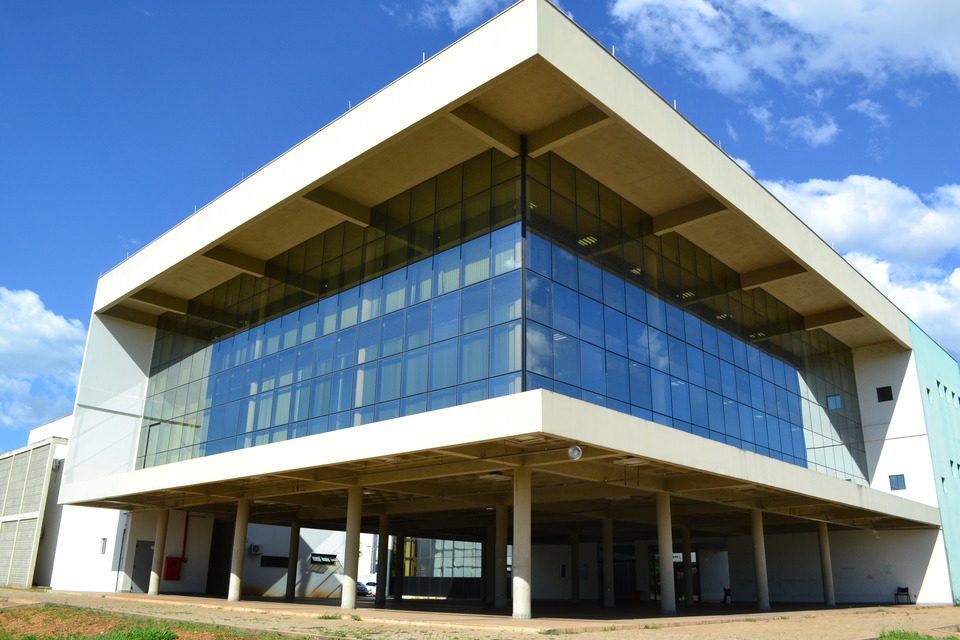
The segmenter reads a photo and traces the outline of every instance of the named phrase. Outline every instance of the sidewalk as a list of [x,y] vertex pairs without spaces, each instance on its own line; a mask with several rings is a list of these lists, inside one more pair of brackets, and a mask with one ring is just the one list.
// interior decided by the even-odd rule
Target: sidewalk
[[577,634],[579,640],[622,640],[644,636],[665,640],[700,638],[723,640],[759,637],[785,639],[858,640],[877,637],[884,629],[912,629],[938,637],[957,634],[960,608],[903,606],[867,607],[826,610],[808,609],[785,610],[763,613],[704,605],[680,613],[694,614],[660,618],[652,608],[633,608],[628,605],[612,609],[586,605],[535,604],[533,620],[514,620],[509,614],[476,606],[440,601],[414,601],[376,609],[372,598],[360,598],[357,610],[341,610],[336,600],[299,600],[294,603],[270,599],[251,599],[235,603],[212,597],[172,595],[149,596],[129,593],[100,594],[0,589],[0,607],[33,603],[55,603],[130,615],[207,624],[258,632],[270,632],[303,637],[389,637],[401,640],[457,637],[461,640],[528,638],[533,633]]

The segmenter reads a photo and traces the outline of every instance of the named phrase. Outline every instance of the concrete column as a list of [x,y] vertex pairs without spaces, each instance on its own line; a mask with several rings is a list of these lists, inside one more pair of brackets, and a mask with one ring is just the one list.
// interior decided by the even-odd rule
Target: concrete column
[[613,541],[613,522],[611,517],[604,517],[602,520],[602,559],[603,581],[602,587],[603,593],[603,603],[604,607],[613,607],[615,604],[614,593],[614,564]]
[[168,509],[161,509],[157,514],[157,519],[155,536],[148,593],[148,595],[158,595],[162,573],[165,546],[170,510]]
[[571,601],[577,604],[580,600],[580,583],[581,579],[580,564],[580,540],[578,534],[572,534],[570,543],[571,549],[570,555],[571,561]]
[[246,538],[250,507],[248,499],[240,499],[237,503],[237,512],[235,525],[228,592],[228,601],[240,601],[243,569],[246,550]]
[[757,608],[761,611],[770,611],[769,588],[767,574],[762,513],[759,509],[752,509],[751,514],[751,522],[755,567],[755,577],[757,597]]
[[681,530],[681,539],[683,560],[684,582],[684,599],[685,605],[692,605],[694,598],[694,587],[692,569],[692,556],[691,533],[689,527],[683,527]]
[[359,569],[359,555],[360,533],[362,501],[362,486],[349,486],[348,491],[347,516],[346,523],[344,560],[344,571],[342,576],[341,609],[356,609],[356,586]]
[[389,564],[389,516],[385,515],[379,517],[377,561],[375,605],[380,606],[384,606],[386,602],[386,597],[388,588]]
[[530,619],[532,610],[531,603],[532,554],[531,548],[532,474],[531,469],[519,466],[514,473],[513,530],[513,554],[512,571],[513,619]]
[[482,603],[490,605],[494,603],[494,598],[495,546],[496,532],[495,525],[488,525],[482,546],[481,566],[482,588]]
[[508,515],[506,506],[499,504],[496,508],[495,533],[494,606],[498,609],[506,609],[508,600],[507,581]]
[[676,615],[676,601],[673,566],[673,541],[671,507],[670,495],[666,493],[656,493],[656,500],[658,543],[660,573],[661,613],[665,615]]
[[836,606],[834,586],[832,571],[832,561],[831,557],[829,535],[827,523],[823,522],[818,522],[818,531],[819,547],[824,599],[824,603],[826,607],[832,608]]
[[394,577],[392,597],[396,601],[401,601],[403,596],[403,581],[405,570],[405,536],[397,533],[394,537],[393,560],[393,571]]
[[285,599],[292,600],[296,597],[296,582],[299,563],[298,564],[300,544],[300,524],[297,522],[292,522],[290,526],[290,532],[288,552],[288,565],[287,570]]

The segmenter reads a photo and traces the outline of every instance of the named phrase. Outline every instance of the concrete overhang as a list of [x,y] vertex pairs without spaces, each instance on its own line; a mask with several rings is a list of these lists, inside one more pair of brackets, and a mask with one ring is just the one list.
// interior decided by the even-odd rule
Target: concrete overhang
[[623,65],[546,0],[523,0],[372,96],[203,208],[100,278],[93,310],[147,323],[166,310],[180,311],[182,303],[241,273],[257,274],[266,260],[342,221],[367,226],[371,207],[491,147],[513,156],[519,152],[525,135],[532,155],[553,151],[654,216],[657,233],[677,232],[747,278],[749,288],[762,288],[852,348],[891,341],[910,348],[908,318],[729,157]]
[[[822,520],[832,526],[874,529],[933,528],[940,526],[938,509],[551,392],[539,390],[298,439],[64,485],[59,498],[64,503],[133,510],[172,508],[229,516],[240,498],[251,500],[251,516],[254,521],[284,523],[295,520],[325,527],[342,528],[348,486],[363,486],[365,526],[376,531],[376,516],[387,515],[407,533],[481,535],[492,516],[491,507],[512,504],[512,470],[524,466],[533,469],[534,524],[561,523],[567,528],[596,527],[596,518],[607,515],[640,529],[655,526],[655,494],[670,493],[677,522],[707,536],[748,532],[751,509],[761,509],[770,531],[806,531]],[[583,454],[576,460],[567,451],[575,444]]]

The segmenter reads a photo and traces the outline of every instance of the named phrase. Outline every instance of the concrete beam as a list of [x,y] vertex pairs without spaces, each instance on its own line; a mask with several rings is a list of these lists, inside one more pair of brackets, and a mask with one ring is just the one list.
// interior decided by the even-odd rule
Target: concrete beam
[[470,104],[465,104],[448,114],[448,118],[454,123],[494,148],[511,157],[517,157],[521,152],[521,141],[519,135],[497,120]]
[[593,132],[612,122],[607,114],[598,108],[591,105],[565,117],[528,135],[528,154],[532,157],[537,157],[560,147],[570,142]]
[[807,270],[797,262],[791,260],[783,263],[773,265],[748,272],[740,273],[740,284],[742,289],[747,290],[751,290],[769,284],[807,273]]
[[863,318],[863,314],[858,310],[850,306],[847,306],[804,317],[804,329],[811,330],[826,327],[832,325]]
[[370,208],[356,202],[339,194],[319,186],[312,191],[301,196],[303,201],[316,207],[324,212],[362,227],[369,227],[371,216]]
[[655,235],[663,235],[670,232],[677,231],[685,227],[727,210],[725,206],[713,197],[709,197],[656,216],[653,221],[653,230]]
[[202,257],[215,262],[226,265],[255,277],[262,277],[266,274],[265,261],[222,246],[216,246],[201,254]]
[[170,311],[182,315],[187,313],[188,307],[188,301],[181,298],[146,288],[131,294],[130,298],[165,311]]

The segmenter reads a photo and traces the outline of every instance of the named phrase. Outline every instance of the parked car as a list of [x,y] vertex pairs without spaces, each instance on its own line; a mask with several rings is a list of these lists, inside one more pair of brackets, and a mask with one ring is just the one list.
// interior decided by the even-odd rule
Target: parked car
[[374,581],[370,581],[365,583],[365,584],[368,589],[370,595],[376,595],[377,585],[378,584]]
[[356,595],[361,596],[367,596],[371,595],[370,589],[364,583],[358,582],[356,584]]

